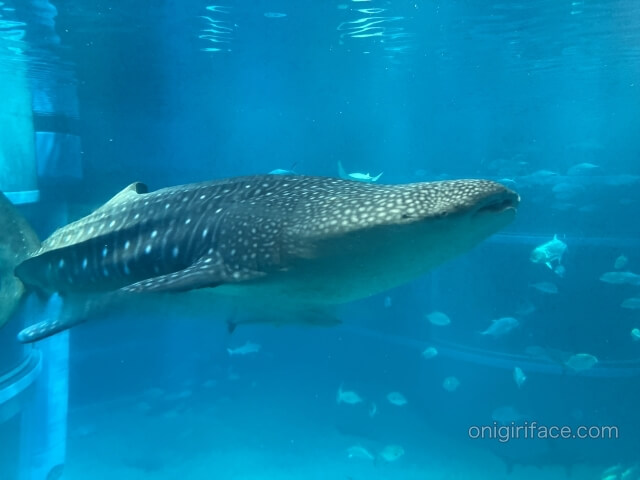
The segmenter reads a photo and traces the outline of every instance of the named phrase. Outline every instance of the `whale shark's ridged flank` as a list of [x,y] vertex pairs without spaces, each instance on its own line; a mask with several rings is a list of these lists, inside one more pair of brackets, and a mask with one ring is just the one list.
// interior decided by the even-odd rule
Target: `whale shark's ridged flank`
[[35,233],[24,219],[4,195],[0,192],[0,328],[4,325],[12,315],[17,307],[24,292],[24,287],[21,281],[13,275],[14,268],[24,260],[39,247],[39,241]]
[[[141,183],[131,185],[93,213],[56,231],[42,246],[16,268],[16,275],[28,286],[67,297],[114,292],[130,295],[145,292],[170,292],[217,287],[212,291],[232,298],[246,297],[269,308],[285,304],[308,310],[361,298],[413,279],[442,262],[468,249],[512,220],[520,198],[501,184],[485,180],[461,180],[399,185],[378,185],[323,177],[261,175],[172,187],[151,192]],[[35,334],[20,337],[27,342],[51,334],[41,325]]]

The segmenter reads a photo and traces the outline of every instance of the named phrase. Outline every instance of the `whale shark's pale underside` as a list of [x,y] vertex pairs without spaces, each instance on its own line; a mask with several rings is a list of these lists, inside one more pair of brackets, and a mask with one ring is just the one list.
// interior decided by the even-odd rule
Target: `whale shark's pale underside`
[[[260,175],[170,187],[150,192],[143,183],[132,184],[90,215],[57,230],[38,247],[35,235],[3,197],[0,212],[0,228],[6,233],[0,237],[0,270],[15,290],[10,299],[0,298],[0,322],[9,316],[22,292],[22,285],[46,295],[59,294],[66,304],[82,304],[84,300],[118,295],[127,297],[205,289],[245,305],[260,305],[261,310],[286,306],[289,311],[304,312],[367,297],[416,278],[439,264],[466,251],[513,220],[520,197],[499,183],[486,180],[460,180],[393,185],[370,184],[324,177]],[[26,342],[38,340],[82,321],[88,310],[76,309],[55,319],[47,319],[22,331],[18,338]],[[9,271],[15,267],[15,278]]]

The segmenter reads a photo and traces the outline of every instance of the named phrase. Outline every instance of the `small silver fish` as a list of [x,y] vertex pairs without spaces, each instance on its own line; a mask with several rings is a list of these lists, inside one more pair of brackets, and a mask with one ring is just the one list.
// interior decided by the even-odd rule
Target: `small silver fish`
[[620,270],[626,267],[626,266],[628,262],[628,258],[624,255],[619,255],[616,259],[614,263],[614,267],[616,270]]
[[430,346],[425,349],[422,353],[422,355],[425,359],[429,359],[433,358],[438,355],[438,350],[434,347]]
[[612,477],[617,480],[618,478],[618,474],[622,471],[623,467],[621,464],[616,464],[604,470],[601,475],[602,480]]
[[236,348],[227,348],[227,351],[230,356],[237,355],[246,355],[258,353],[261,349],[261,345],[257,344],[248,341],[243,345]]
[[381,450],[379,454],[381,458],[388,462],[393,462],[397,460],[406,453],[403,447],[399,445],[387,445]]
[[639,468],[638,464],[635,464],[625,469],[620,475],[619,479],[622,480],[631,480],[640,478],[640,476],[638,476],[638,472]]
[[438,326],[448,326],[451,322],[450,318],[442,312],[435,311],[426,315],[427,320],[432,324]]
[[558,180],[559,176],[558,172],[542,169],[529,174],[518,177],[518,182],[523,185],[547,186],[555,184]]
[[407,404],[408,403],[404,395],[399,392],[390,392],[387,396],[387,400],[392,404],[398,406],[403,406]]
[[347,173],[344,169],[340,160],[338,163],[339,177],[346,180],[351,180],[363,182],[368,183],[372,183],[377,181],[382,176],[382,172],[376,176],[372,176],[368,173],[361,173],[357,172],[351,173]]
[[492,320],[491,325],[485,330],[479,333],[483,335],[498,336],[503,335],[518,327],[520,322],[515,318],[511,317],[501,317],[501,318]]
[[631,336],[634,341],[640,341],[640,329],[638,328],[633,328],[631,331]]
[[606,283],[615,284],[626,284],[640,286],[640,275],[632,272],[624,271],[615,271],[613,272],[607,272],[600,276],[600,280]]
[[598,359],[594,356],[590,354],[584,353],[580,353],[571,356],[565,363],[566,366],[577,372],[584,371],[589,369],[593,367],[598,363]]
[[349,459],[359,459],[374,460],[375,456],[367,449],[361,445],[357,444],[352,446],[347,449],[347,455]]
[[363,402],[363,399],[354,391],[343,390],[343,385],[341,384],[339,388],[336,396],[336,400],[337,404],[345,403],[350,405],[354,405]]
[[548,268],[553,269],[553,262],[557,262],[557,266],[562,263],[562,258],[567,249],[567,244],[557,238],[557,235],[554,235],[553,239],[534,248],[530,255],[530,261],[534,263],[540,263],[545,264]]
[[527,379],[527,378],[522,369],[521,368],[516,366],[514,369],[513,373],[513,377],[515,382],[520,389]]
[[592,174],[600,170],[600,166],[587,162],[574,165],[567,170],[567,175],[574,176],[580,176]]
[[286,13],[278,12],[266,12],[262,15],[267,18],[283,18],[287,16],[287,14]]
[[539,283],[530,284],[530,288],[531,287],[543,293],[552,294],[557,294],[558,292],[558,288],[554,283],[550,282],[537,282]]
[[458,389],[460,385],[460,381],[454,376],[449,376],[444,379],[443,383],[443,387],[446,391],[450,392],[454,392]]
[[503,184],[505,185],[509,185],[511,189],[511,187],[515,187],[517,186],[517,182],[515,180],[508,178],[501,178],[500,181],[501,183],[504,182]]
[[623,308],[630,309],[640,309],[640,297],[633,297],[631,298],[625,299],[621,304],[622,309]]

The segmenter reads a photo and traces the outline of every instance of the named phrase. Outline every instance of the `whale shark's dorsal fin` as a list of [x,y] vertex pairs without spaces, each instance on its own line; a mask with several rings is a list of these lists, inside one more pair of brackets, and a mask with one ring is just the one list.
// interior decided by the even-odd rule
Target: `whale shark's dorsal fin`
[[125,188],[117,194],[110,200],[106,204],[106,205],[121,201],[133,195],[140,194],[148,193],[149,189],[147,185],[141,182],[134,182]]
[[101,210],[107,207],[111,207],[115,204],[122,202],[131,197],[140,194],[148,193],[149,191],[148,186],[141,182],[134,182],[125,188],[113,197],[106,203],[96,210],[96,212]]

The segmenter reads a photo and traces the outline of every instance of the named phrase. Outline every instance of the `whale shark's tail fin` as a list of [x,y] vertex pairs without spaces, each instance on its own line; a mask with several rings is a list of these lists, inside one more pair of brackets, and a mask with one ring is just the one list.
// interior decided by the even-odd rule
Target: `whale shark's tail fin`
[[10,320],[25,293],[25,288],[21,281],[14,275],[14,268],[32,253],[39,248],[40,244],[38,237],[27,221],[11,203],[5,195],[0,192],[0,328]]

